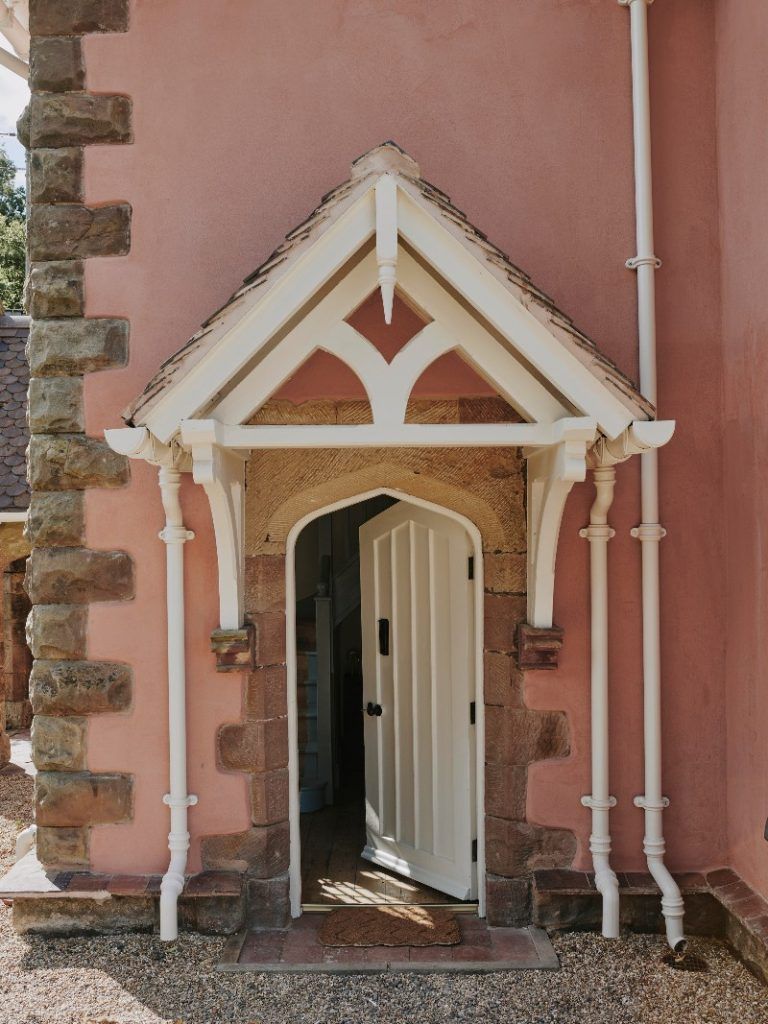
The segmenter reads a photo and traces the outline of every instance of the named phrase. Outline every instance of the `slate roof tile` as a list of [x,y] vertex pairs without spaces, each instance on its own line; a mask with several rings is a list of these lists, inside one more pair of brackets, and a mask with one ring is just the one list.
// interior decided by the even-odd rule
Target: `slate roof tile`
[[25,351],[29,330],[29,317],[6,313],[0,316],[0,511],[23,510],[29,506],[29,488],[26,478],[26,461],[24,452],[28,443],[29,435],[26,419],[26,395],[29,378],[29,370]]

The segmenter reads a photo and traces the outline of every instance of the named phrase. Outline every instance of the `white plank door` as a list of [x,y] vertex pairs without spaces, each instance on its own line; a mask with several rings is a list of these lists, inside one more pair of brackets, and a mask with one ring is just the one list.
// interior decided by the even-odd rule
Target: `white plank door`
[[474,603],[469,560],[473,549],[463,526],[446,516],[402,501],[360,526],[361,594],[367,845],[363,857],[460,899],[475,899],[477,886],[473,849],[476,832],[475,796],[474,681]]

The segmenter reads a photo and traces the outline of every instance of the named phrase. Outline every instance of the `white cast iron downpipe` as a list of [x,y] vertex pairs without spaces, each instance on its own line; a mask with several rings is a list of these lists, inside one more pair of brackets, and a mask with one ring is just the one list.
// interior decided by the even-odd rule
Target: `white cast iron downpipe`
[[167,577],[167,641],[170,781],[169,792],[163,799],[170,809],[170,830],[167,843],[171,854],[168,868],[162,879],[160,903],[160,936],[162,941],[174,941],[178,936],[178,898],[183,890],[190,838],[187,823],[187,809],[197,803],[197,797],[187,794],[185,633],[184,594],[184,565],[183,546],[195,535],[184,527],[179,496],[181,473],[173,468],[160,467],[159,474],[161,496],[166,518],[166,525],[159,535],[166,545]]
[[592,828],[590,838],[590,851],[592,855],[596,886],[602,897],[602,935],[607,938],[619,938],[619,890],[617,877],[610,864],[611,840],[610,836],[609,811],[617,802],[609,793],[608,643],[608,542],[616,533],[608,524],[608,513],[613,502],[616,471],[612,465],[595,467],[593,473],[596,495],[590,513],[590,525],[579,533],[590,542],[591,630],[591,745],[592,789],[590,795],[582,797],[582,804],[592,810]]
[[[641,524],[631,532],[641,542],[642,580],[645,792],[633,802],[645,812],[644,850],[649,870],[662,892],[662,905],[668,942],[673,949],[681,952],[686,946],[682,922],[684,907],[680,891],[664,862],[665,845],[663,835],[662,812],[669,802],[662,794],[659,544],[666,532],[659,523],[658,452],[652,449],[641,455]],[[637,255],[626,264],[637,273],[640,386],[643,395],[656,405],[657,400],[655,297],[655,271],[661,264],[654,253],[647,9],[651,0],[618,0],[630,10],[631,30],[635,194]]]

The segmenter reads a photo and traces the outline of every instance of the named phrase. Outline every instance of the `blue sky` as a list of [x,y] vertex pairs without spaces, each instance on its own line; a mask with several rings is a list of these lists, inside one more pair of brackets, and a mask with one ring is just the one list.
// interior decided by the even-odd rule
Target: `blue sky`
[[[0,133],[15,132],[15,123],[28,101],[29,94],[26,82],[20,77],[0,65]],[[23,169],[25,157],[24,149],[15,138],[9,138],[4,135],[0,135],[0,142],[11,157],[18,168],[17,179],[17,184],[24,184],[24,173]]]

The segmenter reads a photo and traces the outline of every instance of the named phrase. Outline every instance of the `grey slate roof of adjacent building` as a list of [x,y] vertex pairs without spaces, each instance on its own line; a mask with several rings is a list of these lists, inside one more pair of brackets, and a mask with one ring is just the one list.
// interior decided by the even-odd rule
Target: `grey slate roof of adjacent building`
[[29,330],[29,316],[5,313],[0,316],[0,511],[23,510],[29,507],[29,488],[26,478],[26,463],[25,452],[29,437],[26,413],[29,372],[25,351]]

